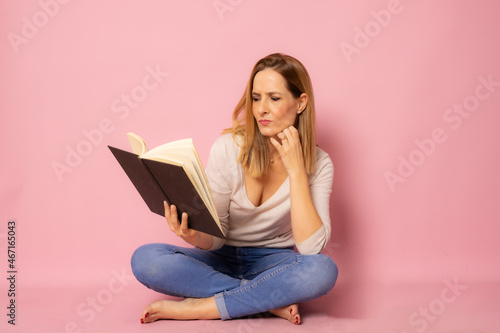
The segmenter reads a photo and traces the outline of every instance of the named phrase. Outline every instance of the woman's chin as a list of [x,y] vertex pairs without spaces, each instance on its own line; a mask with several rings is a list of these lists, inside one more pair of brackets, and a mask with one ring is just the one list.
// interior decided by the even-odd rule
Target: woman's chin
[[270,129],[261,129],[259,128],[261,135],[269,139],[269,138],[273,137],[277,137],[278,132],[269,130]]

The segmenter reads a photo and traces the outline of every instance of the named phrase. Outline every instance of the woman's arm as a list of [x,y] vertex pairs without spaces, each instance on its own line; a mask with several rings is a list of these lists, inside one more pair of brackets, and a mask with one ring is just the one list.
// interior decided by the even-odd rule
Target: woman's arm
[[[211,189],[212,195],[223,233],[227,234],[228,228],[229,212],[230,198],[232,191],[232,186],[230,181],[231,173],[236,171],[230,166],[234,166],[237,152],[237,147],[230,134],[225,134],[217,139],[211,149],[206,170],[206,175]],[[216,250],[224,246],[225,240],[217,237],[213,237],[213,243],[209,250]]]
[[291,215],[292,231],[294,239],[296,243],[302,243],[308,239],[324,226],[324,222],[318,213],[317,208],[314,203],[309,184],[308,176],[305,169],[298,130],[292,126],[286,129],[279,135],[282,139],[281,144],[274,139],[270,139],[272,143],[279,152],[288,174],[290,182],[290,195]]
[[290,198],[291,212],[292,230],[295,242],[300,243],[306,240],[322,227],[322,222],[313,203],[309,187],[307,174],[290,176]]
[[332,191],[333,179],[334,171],[333,164],[327,154],[319,150],[316,162],[316,170],[314,175],[309,175],[309,187],[312,200],[315,208],[322,222],[322,226],[311,236],[304,241],[296,244],[298,251],[302,254],[315,254],[322,251],[330,238],[331,231],[330,208],[330,198]]

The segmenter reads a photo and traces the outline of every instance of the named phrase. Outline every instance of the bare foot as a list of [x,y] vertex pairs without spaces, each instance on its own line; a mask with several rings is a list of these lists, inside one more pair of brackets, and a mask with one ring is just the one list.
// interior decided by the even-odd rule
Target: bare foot
[[140,319],[141,323],[150,323],[160,319],[178,319],[182,320],[203,319],[215,319],[220,318],[214,297],[200,299],[188,298],[181,301],[162,300],[156,301],[146,306],[141,315]]
[[298,304],[293,304],[288,306],[287,306],[269,311],[271,313],[277,316],[285,319],[290,321],[290,322],[294,324],[299,325],[301,321],[298,309]]

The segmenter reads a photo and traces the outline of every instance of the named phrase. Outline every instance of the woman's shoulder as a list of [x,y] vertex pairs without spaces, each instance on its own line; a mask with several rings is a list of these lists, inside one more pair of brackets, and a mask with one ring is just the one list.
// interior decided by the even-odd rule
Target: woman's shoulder
[[333,163],[328,153],[322,149],[318,146],[316,146],[316,164],[318,165],[333,164]]
[[220,184],[211,186],[218,186],[223,183],[226,184],[232,184],[236,182],[240,174],[239,165],[237,162],[238,150],[239,149],[233,138],[232,134],[228,133],[229,134],[223,134],[216,139],[211,149],[207,168],[212,176],[213,179]]
[[236,143],[237,138],[235,139],[231,133],[224,133],[216,139],[212,147],[212,152],[215,153],[234,153],[238,151],[238,146],[237,141]]
[[333,177],[334,167],[333,163],[328,153],[319,147],[317,145],[316,150],[316,160],[315,173],[314,178],[316,178],[321,175],[326,176]]

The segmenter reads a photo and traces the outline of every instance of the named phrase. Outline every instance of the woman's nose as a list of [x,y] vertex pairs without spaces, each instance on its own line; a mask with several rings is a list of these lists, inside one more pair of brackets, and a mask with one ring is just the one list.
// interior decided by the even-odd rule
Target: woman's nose
[[268,114],[269,112],[269,110],[266,102],[265,101],[261,101],[259,104],[259,112],[262,114]]

